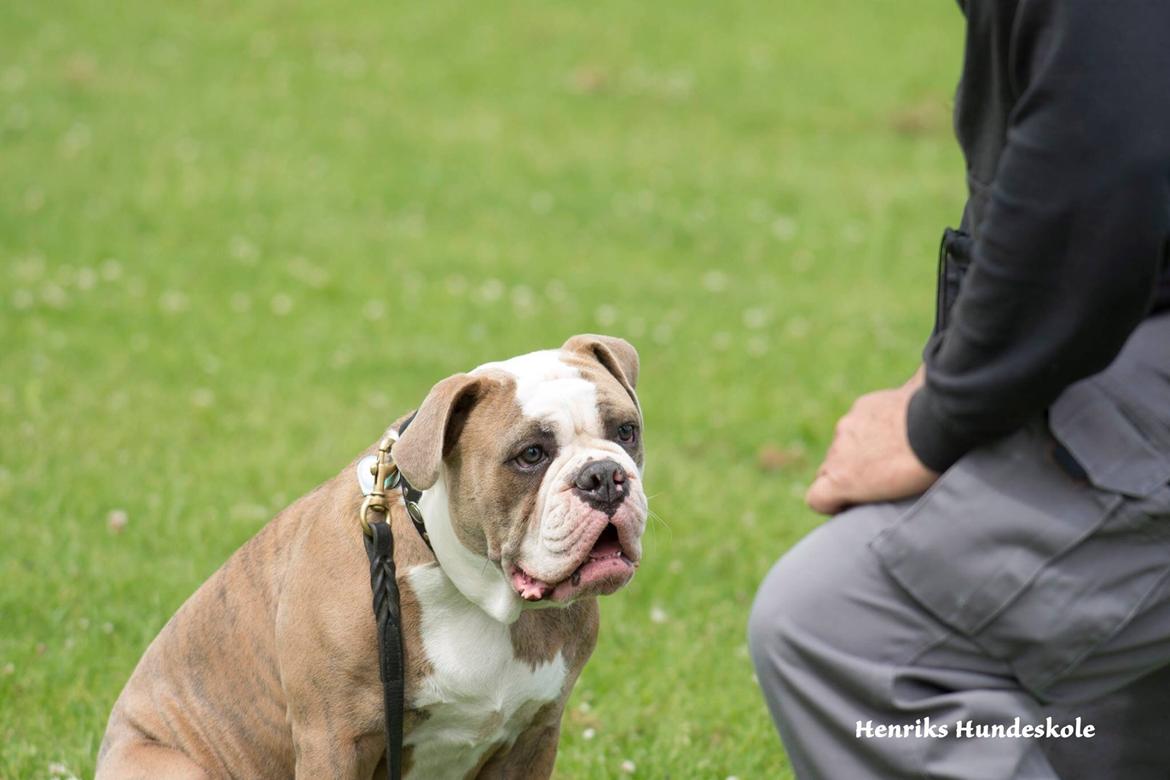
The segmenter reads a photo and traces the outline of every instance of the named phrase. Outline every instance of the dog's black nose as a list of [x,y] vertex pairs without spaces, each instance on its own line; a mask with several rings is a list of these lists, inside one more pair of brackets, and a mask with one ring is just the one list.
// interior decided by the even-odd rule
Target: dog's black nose
[[629,492],[628,478],[623,468],[613,460],[590,462],[583,467],[574,480],[575,492],[587,503],[611,516]]

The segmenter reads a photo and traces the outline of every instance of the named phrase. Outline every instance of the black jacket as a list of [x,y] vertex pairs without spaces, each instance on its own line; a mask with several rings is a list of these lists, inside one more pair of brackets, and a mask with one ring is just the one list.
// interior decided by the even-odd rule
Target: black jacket
[[967,18],[966,54],[955,106],[955,130],[967,162],[969,195],[961,226],[971,239],[955,243],[971,262],[943,329],[935,333],[925,351],[926,385],[914,395],[907,415],[911,448],[928,467],[941,472],[971,448],[1011,432],[1047,408],[1066,386],[1107,367],[1137,324],[1152,313],[1170,308],[1170,266],[1166,263],[1170,229],[1170,0],[968,0],[960,3]]

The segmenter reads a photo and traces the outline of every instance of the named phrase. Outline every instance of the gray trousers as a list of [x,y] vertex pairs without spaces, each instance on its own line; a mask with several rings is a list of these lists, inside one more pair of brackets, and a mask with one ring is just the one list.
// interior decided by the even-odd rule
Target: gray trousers
[[[1169,682],[1170,656],[1170,316],[1142,325],[1108,371],[1068,388],[1046,416],[1013,435],[963,457],[923,497],[899,503],[866,505],[841,513],[807,536],[776,564],[761,586],[749,622],[750,647],[762,690],[798,777],[815,779],[934,778],[1005,780],[1009,778],[1170,778],[1170,695],[1153,681]],[[1046,725],[1049,716],[1057,726],[1080,722],[1096,731],[1092,738],[964,737],[979,726]]]

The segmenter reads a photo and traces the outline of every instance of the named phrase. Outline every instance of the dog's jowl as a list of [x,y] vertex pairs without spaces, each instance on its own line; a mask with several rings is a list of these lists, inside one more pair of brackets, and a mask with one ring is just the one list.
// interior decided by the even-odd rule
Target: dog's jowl
[[[640,562],[647,506],[642,480],[642,418],[635,391],[639,364],[635,350],[621,339],[589,335],[573,337],[560,348],[490,363],[435,384],[390,453],[403,477],[423,495],[418,501],[430,545],[417,532],[397,491],[389,493],[406,667],[403,773],[406,778],[546,777],[552,772],[564,702],[596,642],[599,596],[626,585]],[[370,573],[358,511],[364,498],[355,463],[281,512],[235,554],[185,603],[150,645],[114,706],[99,757],[98,778],[372,778],[385,773],[384,715],[374,617],[370,608]]]

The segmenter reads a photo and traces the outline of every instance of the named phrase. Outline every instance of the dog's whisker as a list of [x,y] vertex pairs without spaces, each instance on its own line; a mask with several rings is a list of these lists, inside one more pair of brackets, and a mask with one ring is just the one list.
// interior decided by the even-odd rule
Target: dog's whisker
[[653,510],[648,510],[648,517],[656,521],[666,528],[671,529],[670,523],[659,513]]

